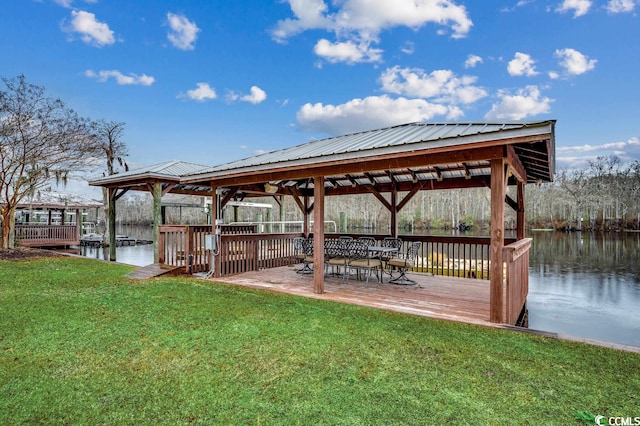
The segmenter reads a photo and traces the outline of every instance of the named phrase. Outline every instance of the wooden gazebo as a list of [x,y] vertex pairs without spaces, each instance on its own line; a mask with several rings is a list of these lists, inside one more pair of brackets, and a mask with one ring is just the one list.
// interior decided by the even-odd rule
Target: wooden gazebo
[[[390,211],[392,237],[398,234],[398,212],[421,190],[484,187],[491,189],[491,209],[490,266],[490,321],[513,323],[523,305],[527,290],[528,249],[531,240],[525,238],[524,201],[526,183],[548,182],[553,180],[555,149],[554,134],[555,120],[531,122],[488,123],[413,123],[318,140],[209,168],[204,168],[171,177],[147,174],[114,175],[91,184],[110,188],[115,203],[117,190],[140,189],[152,191],[158,200],[166,192],[193,193],[212,197],[212,223],[209,233],[214,234],[220,208],[233,199],[268,195],[293,197],[305,217],[304,235],[310,235],[309,220],[313,216],[314,260],[314,289],[318,294],[324,292],[324,208],[326,196],[371,193]],[[517,212],[517,241],[508,253],[515,258],[526,258],[526,264],[516,262],[506,273],[522,278],[520,283],[504,290],[505,274],[502,260],[505,255],[504,220],[505,203]],[[516,200],[509,197],[506,191],[508,184],[517,186]],[[210,265],[217,275],[221,270]]]

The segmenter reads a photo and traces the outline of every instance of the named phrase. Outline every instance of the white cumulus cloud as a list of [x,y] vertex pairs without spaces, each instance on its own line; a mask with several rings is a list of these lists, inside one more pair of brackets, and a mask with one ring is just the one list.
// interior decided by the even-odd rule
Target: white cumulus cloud
[[477,55],[471,54],[470,54],[465,61],[464,66],[466,68],[473,68],[477,66],[479,64],[483,62],[483,58]]
[[201,102],[208,100],[212,100],[217,98],[217,95],[214,89],[210,87],[209,83],[202,82],[196,83],[196,88],[187,91],[186,94],[181,94],[177,96],[180,98],[187,98]]
[[564,13],[573,11],[574,15],[574,18],[587,14],[592,5],[592,0],[564,0],[560,6],[555,10],[561,13]]
[[520,52],[516,52],[514,58],[510,61],[509,61],[507,69],[509,74],[513,76],[534,76],[539,73],[535,70],[535,62],[530,55]]
[[71,11],[71,20],[69,25],[64,26],[64,30],[70,33],[78,33],[82,41],[88,44],[100,47],[115,43],[115,37],[113,32],[106,23],[100,22],[97,20],[95,14],[80,10]]
[[485,115],[485,119],[490,120],[521,120],[527,117],[550,112],[550,106],[553,100],[547,97],[542,97],[538,86],[528,86],[518,90],[513,94],[506,90],[500,90],[498,93],[499,102],[493,105],[490,111]]
[[387,0],[345,0],[329,3],[322,0],[287,0],[294,16],[278,21],[270,33],[275,41],[282,42],[293,36],[308,30],[323,30],[336,34],[336,42],[325,40],[316,44],[316,54],[325,54],[325,58],[331,58],[331,62],[341,62],[341,58],[345,58],[345,62],[379,61],[380,50],[371,48],[370,44],[379,42],[379,34],[384,30],[400,26],[418,29],[427,24],[436,24],[451,31],[452,38],[461,38],[467,35],[473,24],[467,13],[466,8],[452,0],[396,0],[392,2]]
[[195,23],[190,21],[184,16],[169,12],[167,15],[167,19],[170,29],[167,37],[174,47],[184,50],[194,50],[194,45],[197,39],[197,35],[200,30]]
[[585,55],[574,49],[567,48],[563,49],[559,49],[555,51],[555,56],[560,60],[559,64],[569,75],[580,75],[594,69],[597,62],[595,59],[590,59]]
[[240,97],[240,100],[248,102],[255,104],[258,104],[264,101],[267,97],[266,92],[257,86],[252,86],[250,90],[250,94]]
[[332,63],[343,62],[350,64],[365,62],[377,62],[381,61],[381,50],[370,47],[369,43],[361,43],[357,44],[353,41],[339,42],[333,43],[325,39],[320,39],[314,47],[314,53],[319,56]]
[[391,93],[408,96],[414,98],[431,98],[438,103],[469,104],[487,96],[486,89],[474,85],[478,77],[470,76],[457,77],[451,70],[436,70],[429,73],[417,68],[402,68],[395,66],[384,71],[380,78],[382,90]]
[[135,85],[150,86],[155,82],[155,78],[145,74],[139,75],[132,73],[126,75],[117,70],[102,70],[98,72],[91,70],[86,70],[85,76],[95,79],[100,82],[105,82],[111,78],[115,79],[118,85]]
[[629,13],[634,11],[635,5],[635,0],[609,0],[606,6],[606,10],[610,13],[616,14],[619,13]]
[[455,119],[462,115],[462,111],[458,108],[445,106],[440,104],[430,103],[421,99],[391,98],[386,95],[381,96],[372,96],[362,99],[354,99],[341,105],[324,105],[320,103],[313,104],[309,103],[302,106],[296,115],[298,125],[305,131],[316,131],[334,135],[360,131],[368,129],[396,125],[405,123],[429,120],[436,116],[443,116],[449,119]]

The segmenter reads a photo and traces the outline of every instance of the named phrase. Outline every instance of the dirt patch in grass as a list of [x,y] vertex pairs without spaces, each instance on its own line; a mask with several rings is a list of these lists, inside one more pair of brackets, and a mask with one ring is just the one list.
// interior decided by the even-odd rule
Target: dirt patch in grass
[[50,250],[37,249],[33,248],[15,248],[13,249],[0,249],[0,260],[8,260],[27,259],[32,258],[53,257],[57,257],[61,256],[60,254]]

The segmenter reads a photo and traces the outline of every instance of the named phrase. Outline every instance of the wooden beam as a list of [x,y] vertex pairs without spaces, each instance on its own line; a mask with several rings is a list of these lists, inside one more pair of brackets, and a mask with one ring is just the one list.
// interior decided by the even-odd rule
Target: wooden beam
[[171,192],[172,188],[173,190],[175,186],[174,184],[167,184],[162,190],[162,196],[166,195],[167,193]]
[[496,323],[504,323],[504,301],[503,274],[502,253],[504,245],[504,218],[505,180],[504,159],[496,159],[491,161],[491,202],[490,237],[491,241],[490,246],[490,321]]
[[374,187],[369,185],[365,185],[364,187],[365,191],[369,192],[375,196],[383,205],[387,210],[392,211],[392,206],[380,192]]
[[[504,158],[504,146],[489,146],[483,148],[441,152],[404,153],[400,156],[396,155],[390,156],[386,155],[312,164],[308,164],[303,166],[274,169],[262,172],[258,171],[230,173],[224,176],[214,178],[217,185],[224,186],[243,185],[268,181],[289,180],[294,180],[307,177],[311,174],[326,176],[341,175],[386,170],[403,169],[415,167],[435,166],[456,163],[480,161],[486,161],[496,158]],[[186,182],[197,183],[186,180]]]
[[318,176],[314,178],[314,242],[314,292],[318,294],[324,293],[324,206],[325,202],[324,185],[324,177]]
[[221,203],[220,209],[224,208],[227,204],[230,200],[231,201],[238,191],[239,188],[236,186],[229,188],[224,198],[222,199],[220,205]]
[[405,205],[421,190],[422,190],[425,185],[425,181],[424,181],[413,184],[412,182],[412,186],[408,193],[403,199],[397,207],[398,212],[403,209]]
[[515,151],[514,146],[506,146],[507,155],[506,160],[514,175],[519,182],[527,182],[527,175],[526,170],[523,165]]

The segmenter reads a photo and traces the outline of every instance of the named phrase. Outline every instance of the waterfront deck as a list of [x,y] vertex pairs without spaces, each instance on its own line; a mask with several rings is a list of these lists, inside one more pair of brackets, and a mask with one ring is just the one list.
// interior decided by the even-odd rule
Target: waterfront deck
[[281,292],[302,296],[372,307],[402,313],[481,325],[490,325],[489,280],[436,276],[425,274],[409,273],[410,277],[417,281],[417,285],[407,286],[389,284],[387,275],[384,283],[377,283],[374,278],[366,288],[365,282],[352,278],[345,282],[339,277],[326,276],[324,294],[314,294],[313,275],[303,275],[295,272],[301,265],[293,265],[241,273],[237,275],[215,278],[214,281]]

